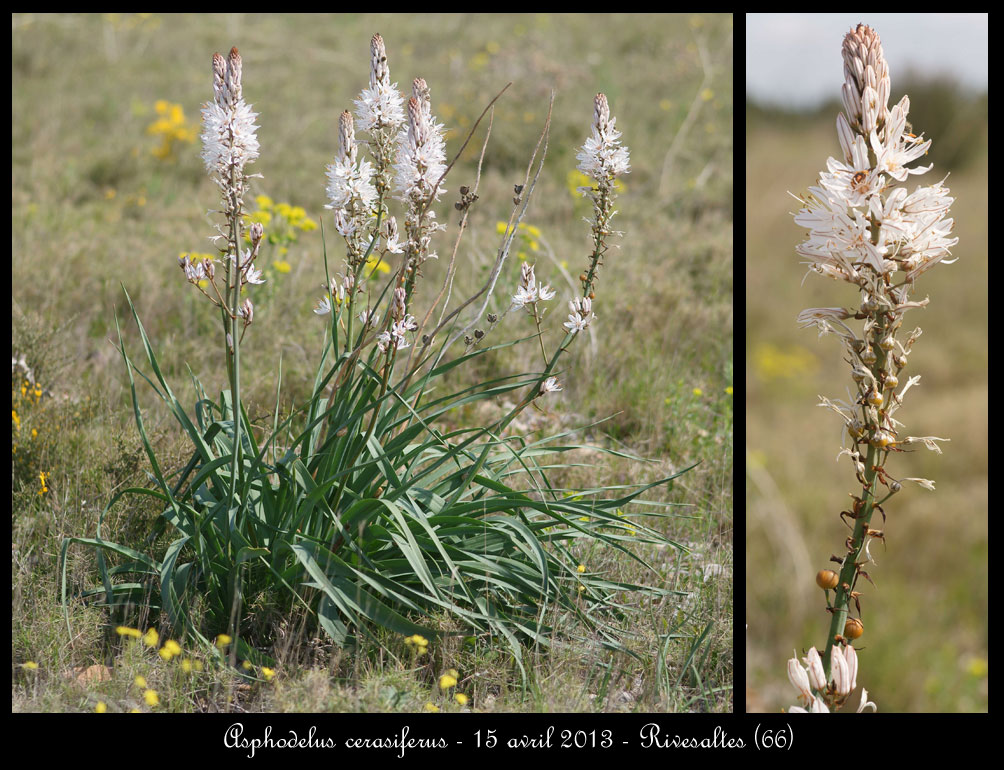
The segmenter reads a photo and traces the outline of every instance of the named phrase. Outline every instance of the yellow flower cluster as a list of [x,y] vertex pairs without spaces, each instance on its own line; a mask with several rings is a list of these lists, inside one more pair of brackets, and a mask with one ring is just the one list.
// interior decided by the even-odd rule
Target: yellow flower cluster
[[420,635],[416,634],[405,638],[405,643],[408,647],[413,649],[417,656],[421,656],[427,652],[428,644],[428,640]]
[[[531,252],[536,252],[540,251],[540,244],[539,240],[542,235],[542,231],[538,227],[524,223],[520,223],[515,230],[520,242],[517,253],[518,258],[522,261],[526,261],[529,257]],[[497,234],[504,234],[508,226],[506,222],[498,221],[496,227]]]
[[[267,195],[259,195],[254,199],[259,209],[248,216],[249,223],[260,223],[265,229],[268,241],[275,249],[277,259],[273,259],[271,266],[277,273],[290,273],[291,265],[285,258],[288,254],[290,246],[297,242],[299,232],[309,232],[318,229],[318,223],[307,216],[305,209],[282,202],[277,203]],[[246,233],[245,239],[250,241],[250,235]]]
[[459,672],[455,669],[450,669],[449,671],[441,676],[439,680],[439,686],[441,690],[447,690],[456,686],[458,682]]
[[386,262],[375,255],[371,255],[367,260],[367,265],[371,267],[368,277],[372,277],[375,273],[379,272],[383,274],[389,274],[391,270],[391,266]]
[[[459,672],[455,669],[451,668],[439,677],[439,686],[442,691],[445,692],[454,688],[458,685],[459,677]],[[468,695],[454,691],[453,699],[461,706],[465,706],[469,701]],[[431,703],[426,705],[426,709],[430,711],[436,711],[440,710]]]
[[161,160],[173,160],[175,156],[175,148],[178,143],[191,143],[195,141],[196,135],[195,129],[188,124],[181,105],[172,103],[165,100],[158,100],[153,107],[157,117],[146,129],[147,133],[160,138],[160,144],[151,151],[154,156]]
[[[32,383],[28,380],[23,380],[19,385],[16,381],[12,387],[12,456],[17,459],[26,455],[17,453],[19,449],[28,449],[27,455],[29,458],[38,454],[41,448],[37,445],[31,445],[39,434],[39,429],[32,427],[30,431],[26,431],[27,441],[21,434],[22,426],[24,420],[31,426],[33,414],[41,408],[43,393],[43,388],[37,383]],[[22,464],[20,469],[15,468],[15,475],[22,479],[38,476],[36,469]]]
[[761,343],[753,351],[754,372],[761,381],[768,382],[779,379],[796,379],[803,378],[815,372],[819,366],[816,356],[808,350],[797,345],[791,345],[786,348],[782,348],[769,343]]
[[[593,187],[594,183],[590,177],[576,168],[575,170],[569,171],[566,177],[566,186],[572,198],[577,201],[582,200],[583,194],[579,188]],[[618,195],[626,191],[626,186],[617,178],[614,182],[614,190]]]
[[168,640],[158,652],[163,660],[168,661],[182,653],[182,649],[178,643],[173,640]]

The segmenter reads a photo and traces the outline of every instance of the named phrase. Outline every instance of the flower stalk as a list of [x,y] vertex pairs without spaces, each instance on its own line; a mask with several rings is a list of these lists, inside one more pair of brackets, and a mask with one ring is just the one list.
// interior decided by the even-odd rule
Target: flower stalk
[[249,186],[245,167],[259,156],[259,146],[256,136],[255,114],[242,98],[242,60],[235,46],[227,57],[214,53],[212,66],[214,99],[203,108],[203,158],[208,172],[220,191],[225,228],[218,225],[215,240],[225,242],[221,250],[225,269],[222,289],[216,286],[216,270],[214,261],[207,259],[194,269],[186,257],[181,264],[188,280],[198,285],[205,279],[212,284],[217,300],[203,292],[220,307],[224,327],[225,353],[230,390],[230,401],[234,449],[231,468],[231,504],[235,509],[241,505],[240,494],[243,465],[241,457],[242,435],[240,373],[240,348],[243,334],[253,321],[254,307],[250,299],[240,299],[245,285],[264,282],[260,272],[254,266],[264,234],[261,223],[252,224],[250,231],[251,248],[241,250],[244,239],[243,203]]
[[[902,437],[903,424],[894,418],[908,390],[919,382],[920,376],[910,377],[900,389],[901,377],[920,329],[901,335],[905,312],[926,306],[928,300],[910,301],[917,277],[946,259],[958,239],[950,236],[954,221],[946,216],[952,200],[942,182],[910,192],[897,184],[930,170],[932,166],[908,167],[927,152],[931,142],[915,135],[907,122],[909,97],[889,109],[890,80],[879,37],[871,28],[860,24],[845,36],[843,44],[844,76],[842,96],[844,110],[835,122],[843,157],[829,158],[816,186],[800,199],[803,205],[794,222],[808,230],[808,239],[796,248],[812,272],[853,285],[860,296],[858,308],[810,308],[797,317],[802,327],[815,326],[821,335],[834,333],[843,344],[857,393],[850,404],[820,397],[820,404],[841,416],[851,446],[840,453],[851,458],[860,489],[850,509],[839,514],[851,531],[842,554],[831,559],[840,565],[835,587],[827,570],[816,579],[826,592],[830,626],[822,659],[825,687],[813,686],[815,697],[831,708],[840,708],[848,693],[847,661],[858,667],[854,641],[864,633],[859,578],[871,579],[864,567],[872,561],[869,546],[873,539],[885,539],[884,529],[872,529],[876,512],[887,518],[882,504],[902,489],[902,481],[914,481],[933,491],[934,483],[923,479],[895,479],[885,467],[891,456],[918,440],[938,453],[937,437]],[[845,322],[861,321],[860,331]],[[829,589],[836,591],[830,603]]]

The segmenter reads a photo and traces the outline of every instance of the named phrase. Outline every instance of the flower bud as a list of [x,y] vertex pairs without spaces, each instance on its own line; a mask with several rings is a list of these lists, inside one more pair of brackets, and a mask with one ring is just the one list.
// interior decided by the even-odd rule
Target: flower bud
[[256,249],[263,236],[263,225],[259,222],[254,222],[250,228],[250,235],[252,244]]
[[844,657],[842,648],[838,645],[834,645],[831,650],[831,674],[835,689],[838,695],[842,696],[846,696],[851,692],[850,681],[850,675],[847,664]]
[[856,676],[858,668],[858,662],[855,650],[853,646],[849,645],[844,648],[844,659],[848,668],[850,683],[850,692],[856,688]]
[[800,701],[807,704],[812,700],[812,696],[809,679],[806,670],[799,662],[796,656],[787,662],[788,679],[798,692]]
[[807,674],[811,685],[815,690],[820,691],[826,689],[826,678],[823,665],[819,654],[815,647],[811,647],[804,661],[808,667]]

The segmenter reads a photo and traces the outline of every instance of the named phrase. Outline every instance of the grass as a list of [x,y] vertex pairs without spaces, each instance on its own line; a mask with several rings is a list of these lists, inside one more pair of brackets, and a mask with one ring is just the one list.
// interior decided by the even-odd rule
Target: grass
[[[907,317],[905,329],[923,328],[904,374],[923,377],[895,417],[907,425],[907,434],[949,437],[942,456],[926,451],[892,455],[886,467],[896,476],[936,479],[936,493],[909,487],[885,505],[887,548],[872,546],[876,563],[867,569],[876,586],[862,582],[865,631],[860,643],[858,684],[863,684],[881,711],[975,712],[987,710],[988,609],[987,534],[988,487],[987,288],[987,132],[978,104],[949,103],[937,114],[967,118],[954,132],[979,137],[961,153],[950,143],[939,152],[939,128],[911,115],[916,131],[932,139],[933,171],[909,185],[932,183],[949,171],[959,263],[933,269],[918,282],[917,298],[930,297],[930,306]],[[798,208],[786,191],[797,194],[811,185],[828,156],[840,151],[833,126],[836,106],[816,116],[789,117],[751,112],[747,134],[747,339],[746,552],[752,578],[747,584],[747,711],[779,711],[795,702],[783,667],[795,648],[800,656],[813,645],[822,650],[830,620],[813,577],[840,548],[847,532],[838,518],[856,487],[848,462],[834,462],[841,445],[839,420],[816,406],[817,394],[843,399],[852,381],[836,341],[799,328],[794,319],[804,307],[852,306],[855,294],[848,286],[805,274],[794,249],[802,234],[786,213]],[[930,94],[945,96],[942,87],[917,87],[907,88],[912,104],[923,105]]]
[[[21,428],[11,427],[19,452],[12,477],[13,710],[81,711],[104,699],[111,709],[149,708],[131,685],[138,674],[158,683],[161,710],[198,711],[239,707],[256,710],[417,711],[430,701],[451,708],[436,685],[441,672],[455,667],[474,711],[620,710],[729,711],[732,707],[732,17],[539,16],[348,17],[14,16],[12,39],[12,349],[26,360],[46,393],[33,405],[19,403],[22,372],[11,383]],[[302,617],[275,617],[277,674],[271,682],[211,665],[194,680],[112,631],[119,620],[81,602],[71,603],[69,637],[58,602],[57,546],[65,536],[93,536],[98,513],[119,488],[148,484],[147,462],[130,415],[126,369],[111,343],[117,315],[130,351],[140,344],[120,287],[125,284],[139,309],[168,381],[183,386],[190,366],[212,393],[225,385],[206,336],[216,321],[181,278],[177,254],[208,251],[206,210],[217,199],[194,145],[180,141],[166,158],[161,137],[146,133],[161,99],[181,106],[190,124],[197,126],[199,105],[209,98],[209,56],[236,43],[245,58],[245,96],[261,115],[258,191],[324,219],[324,168],[335,153],[337,117],[367,80],[369,37],[379,30],[387,42],[392,76],[404,89],[415,75],[429,80],[435,113],[449,126],[448,149],[454,152],[486,100],[510,80],[515,83],[499,105],[455,296],[482,278],[497,244],[496,222],[507,218],[509,197],[542,124],[551,88],[557,91],[549,157],[528,219],[544,236],[526,251],[541,278],[578,273],[590,246],[581,206],[568,189],[576,149],[587,135],[594,92],[607,92],[633,161],[619,205],[618,227],[627,233],[602,269],[594,341],[563,360],[565,390],[547,412],[533,413],[529,430],[569,429],[610,418],[585,432],[587,441],[653,458],[645,465],[609,459],[569,474],[567,483],[610,484],[649,480],[700,463],[655,498],[687,507],[662,525],[666,535],[691,546],[691,553],[645,552],[667,587],[687,593],[686,600],[653,606],[637,650],[644,662],[612,653],[598,660],[579,648],[530,652],[527,688],[501,650],[442,643],[416,662],[395,637],[345,651],[302,633]],[[307,398],[323,329],[310,312],[323,278],[320,233],[302,231],[283,257],[291,271],[276,275],[242,355],[251,421],[270,425],[276,363],[282,356],[285,409]],[[182,437],[152,393],[140,391],[145,423],[164,466],[178,468],[185,460]],[[135,505],[112,510],[107,538],[143,546],[160,509]],[[607,551],[581,556],[614,580],[649,580],[629,560]],[[98,582],[92,551],[70,549],[70,582],[81,588]],[[530,365],[530,354],[501,354],[468,378]],[[472,179],[474,156],[467,153],[451,176],[450,191]],[[109,666],[110,678],[80,681],[90,666]],[[473,411],[456,415],[458,425],[486,416]],[[129,621],[144,628],[156,620],[139,613]],[[448,201],[439,218],[453,222]],[[442,279],[434,265],[427,281]]]

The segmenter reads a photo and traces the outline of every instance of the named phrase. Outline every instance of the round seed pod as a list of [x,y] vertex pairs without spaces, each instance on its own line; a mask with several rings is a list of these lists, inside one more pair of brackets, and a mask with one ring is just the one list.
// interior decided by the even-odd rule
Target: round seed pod
[[891,389],[898,387],[899,381],[896,375],[888,374],[885,379],[884,384],[886,388]]
[[839,580],[837,573],[832,570],[820,570],[817,574],[816,579],[817,585],[825,590],[831,590],[837,587]]
[[844,631],[844,636],[849,639],[856,639],[863,635],[863,624],[858,618],[848,618],[845,624]]
[[869,366],[875,363],[877,359],[877,356],[872,348],[868,347],[860,356],[862,362]]
[[867,400],[870,405],[875,406],[881,406],[883,402],[883,396],[876,390],[872,390],[869,394]]

